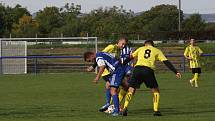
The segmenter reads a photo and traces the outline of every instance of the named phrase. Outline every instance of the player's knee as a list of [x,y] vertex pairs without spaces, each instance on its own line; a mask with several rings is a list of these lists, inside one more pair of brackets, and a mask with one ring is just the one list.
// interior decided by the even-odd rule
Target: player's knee
[[110,87],[111,96],[112,95],[114,95],[118,93],[118,89],[115,87]]
[[131,87],[129,87],[128,91],[131,93],[135,93],[135,88]]
[[109,89],[110,88],[110,84],[107,80],[106,85],[106,89]]
[[160,93],[159,88],[152,88],[152,93]]
[[124,90],[127,90],[129,85],[127,81],[123,81],[122,84],[121,84]]

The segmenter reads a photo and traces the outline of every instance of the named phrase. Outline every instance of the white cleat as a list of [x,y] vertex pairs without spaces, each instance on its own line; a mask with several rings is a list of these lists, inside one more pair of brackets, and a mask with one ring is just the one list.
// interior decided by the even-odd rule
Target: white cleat
[[198,88],[199,87],[197,83],[195,83],[195,87]]
[[192,87],[194,86],[193,82],[195,82],[193,80],[189,80],[190,83]]

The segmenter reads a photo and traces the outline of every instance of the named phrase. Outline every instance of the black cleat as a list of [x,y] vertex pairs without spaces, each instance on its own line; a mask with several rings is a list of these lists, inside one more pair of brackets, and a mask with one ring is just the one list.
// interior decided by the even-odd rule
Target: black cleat
[[125,109],[123,109],[122,115],[125,116],[127,116],[127,113],[128,111],[126,107]]
[[162,116],[161,112],[159,111],[155,111],[153,115],[156,116]]

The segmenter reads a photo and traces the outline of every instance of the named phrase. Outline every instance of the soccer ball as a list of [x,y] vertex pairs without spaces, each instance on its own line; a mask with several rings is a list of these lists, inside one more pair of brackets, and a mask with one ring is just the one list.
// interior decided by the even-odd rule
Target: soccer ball
[[103,112],[110,114],[113,113],[115,108],[114,109],[114,105],[110,105],[106,111]]

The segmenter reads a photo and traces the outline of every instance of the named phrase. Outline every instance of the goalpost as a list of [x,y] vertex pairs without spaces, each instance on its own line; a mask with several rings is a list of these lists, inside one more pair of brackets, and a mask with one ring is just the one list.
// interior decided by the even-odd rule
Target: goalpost
[[62,37],[60,38],[0,38],[0,74],[24,74],[28,73],[47,72],[55,73],[56,72],[65,72],[80,71],[84,71],[87,65],[83,61],[82,56],[83,52],[89,50],[97,52],[98,48],[98,37]]
[[14,58],[16,57],[23,56],[23,57],[27,56],[27,42],[25,41],[9,41],[2,39],[0,39],[0,55],[1,59],[0,64],[1,65],[0,68],[1,74],[23,74],[27,73],[27,58]]

